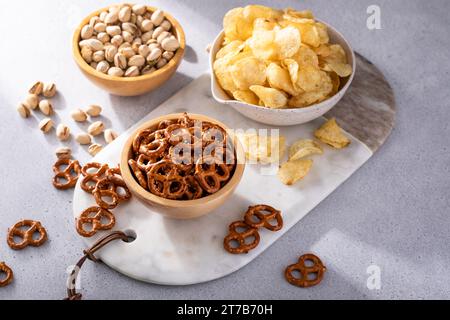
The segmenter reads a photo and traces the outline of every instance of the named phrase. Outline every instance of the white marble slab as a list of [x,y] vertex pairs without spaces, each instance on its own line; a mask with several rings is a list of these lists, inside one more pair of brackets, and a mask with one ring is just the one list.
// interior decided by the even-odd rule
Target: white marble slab
[[[113,210],[117,221],[115,230],[133,230],[138,237],[131,243],[117,242],[109,244],[96,255],[110,267],[133,278],[148,282],[169,285],[186,285],[204,282],[225,276],[243,267],[265,250],[332,192],[365,162],[373,155],[372,151],[357,139],[352,137],[352,143],[347,149],[335,150],[326,146],[324,155],[313,157],[314,165],[308,176],[302,181],[291,187],[283,185],[275,175],[261,174],[261,165],[248,165],[241,182],[236,191],[224,206],[208,215],[194,220],[174,220],[168,219],[144,206],[136,197]],[[187,86],[144,118],[142,122],[161,115],[176,112],[185,111],[204,114],[218,119],[233,129],[262,128],[268,127],[251,121],[227,106],[216,103],[210,95],[210,77],[205,74]],[[223,249],[223,239],[226,234],[230,223],[241,218],[249,205],[265,203],[282,210],[284,221],[284,229],[275,233],[265,230],[260,231],[261,241],[258,247],[245,255],[231,255]],[[133,126],[95,157],[94,161],[118,165],[122,145],[134,128]],[[280,133],[286,137],[288,144],[300,138],[312,137],[312,132],[325,120],[321,118],[309,123],[292,127],[282,127]],[[87,207],[95,204],[93,197],[85,192],[77,185],[74,195],[73,207],[75,217]],[[85,239],[86,245],[91,245],[102,233],[92,238]]]

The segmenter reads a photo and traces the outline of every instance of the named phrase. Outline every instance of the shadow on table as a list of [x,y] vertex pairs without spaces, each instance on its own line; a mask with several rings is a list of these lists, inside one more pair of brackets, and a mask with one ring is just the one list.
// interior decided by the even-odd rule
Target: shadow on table
[[194,79],[180,72],[176,72],[169,80],[160,87],[153,91],[136,97],[123,97],[114,95],[110,95],[110,105],[112,110],[117,114],[117,118],[126,129],[140,120],[159,105],[193,80]]

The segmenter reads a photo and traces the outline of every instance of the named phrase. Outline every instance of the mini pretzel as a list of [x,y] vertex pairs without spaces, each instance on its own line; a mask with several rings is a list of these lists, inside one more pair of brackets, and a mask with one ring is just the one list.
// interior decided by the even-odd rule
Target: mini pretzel
[[[111,178],[114,180],[110,180],[109,178],[105,178],[97,182],[93,194],[97,204],[101,207],[105,209],[114,209],[121,201],[125,201],[131,198],[131,194],[129,190],[124,181],[117,178]],[[124,192],[124,194],[121,194],[117,191],[120,187]],[[111,202],[108,202],[103,199],[107,197],[111,198]]]
[[[7,242],[10,247],[15,250],[19,250],[23,249],[28,246],[38,247],[42,245],[47,239],[47,233],[45,229],[39,221],[27,220],[23,220],[18,222],[12,227],[8,231],[8,235]],[[22,242],[15,242],[14,237],[22,238]],[[33,238],[33,235],[38,232],[39,236],[37,239]],[[23,231],[23,227],[27,227],[29,228]]]
[[[55,175],[53,179],[53,183],[54,187],[58,189],[64,190],[75,187],[81,171],[80,163],[76,160],[68,159],[60,159],[54,164],[53,169]],[[62,166],[68,166],[64,170],[60,170]],[[65,179],[67,182],[61,182],[60,179]]]
[[221,187],[221,182],[228,180],[230,176],[230,172],[228,167],[225,163],[220,163],[213,157],[208,157],[201,159],[199,159],[195,167],[195,177],[201,186],[206,192],[210,193],[214,193],[218,191]]
[[139,184],[145,189],[147,189],[147,181],[146,177],[142,171],[141,167],[138,164],[134,159],[129,159],[128,163],[131,168],[131,169]]
[[[80,215],[76,220],[76,229],[79,234],[84,237],[91,237],[101,230],[108,230],[114,227],[115,223],[115,218],[112,212],[106,209],[99,207],[93,206],[83,211]],[[91,225],[91,229],[87,230],[83,227],[86,225]],[[102,220],[108,220],[104,224]]]
[[190,118],[186,112],[185,112],[182,117],[178,120],[178,123],[182,125],[187,128],[190,127],[194,126],[195,122],[194,120],[190,119]]
[[158,196],[163,197],[169,199],[177,199],[182,197],[186,189],[186,183],[183,177],[179,173],[177,166],[168,160],[163,160],[158,163],[154,165],[148,174],[148,181],[147,181],[150,192]]
[[195,178],[191,176],[187,176],[183,179],[185,179],[186,185],[186,189],[184,194],[188,201],[189,200],[193,200],[201,198],[203,194],[203,190],[198,182],[197,182]]
[[[246,253],[252,249],[253,249],[259,244],[260,238],[259,234],[257,229],[249,226],[242,221],[237,221],[232,223],[229,227],[229,233],[224,239],[224,249],[233,254],[237,254]],[[233,242],[237,242],[239,246],[234,247],[230,244]],[[253,238],[253,241],[249,243],[246,243],[246,239]],[[243,229],[243,231],[239,232],[238,229]]]
[[[84,177],[81,182],[81,188],[85,191],[89,193],[92,193],[95,188],[96,184],[103,178],[109,168],[110,167],[106,164],[102,164],[93,162],[94,163],[89,163],[84,166],[81,168],[81,172]],[[98,169],[93,172],[89,169]]]
[[[283,220],[281,215],[281,211],[277,210],[270,206],[266,205],[257,205],[253,206],[250,206],[247,211],[244,219],[246,224],[255,228],[259,228],[263,227],[271,231],[276,231],[280,230],[283,226]],[[271,221],[275,219],[277,224],[271,224]]]
[[175,123],[175,121],[173,120],[165,120],[161,121],[158,125],[158,130],[163,130],[167,128],[169,126]]
[[5,276],[3,280],[0,280],[0,287],[4,287],[10,284],[13,280],[13,272],[11,268],[4,263],[6,262],[0,262],[0,274],[4,272]]
[[[313,254],[306,254],[301,256],[296,264],[291,265],[286,268],[285,272],[285,276],[288,282],[293,285],[301,287],[309,287],[314,286],[320,283],[323,278],[326,268],[318,257]],[[301,277],[297,278],[291,273],[294,271],[298,271]],[[312,266],[308,266],[304,263],[308,261],[312,262]],[[316,276],[313,278],[307,278],[311,274]]]

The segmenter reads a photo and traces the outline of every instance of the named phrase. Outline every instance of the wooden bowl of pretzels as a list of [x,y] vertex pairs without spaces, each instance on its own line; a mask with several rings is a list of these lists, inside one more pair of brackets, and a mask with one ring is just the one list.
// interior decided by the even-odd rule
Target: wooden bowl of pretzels
[[179,219],[191,219],[207,214],[222,205],[235,189],[242,178],[245,166],[245,154],[242,146],[231,130],[220,122],[207,116],[195,114],[180,113],[166,115],[144,123],[134,132],[126,142],[122,151],[120,165],[124,181],[132,193],[144,203],[156,209],[156,211],[168,217]]

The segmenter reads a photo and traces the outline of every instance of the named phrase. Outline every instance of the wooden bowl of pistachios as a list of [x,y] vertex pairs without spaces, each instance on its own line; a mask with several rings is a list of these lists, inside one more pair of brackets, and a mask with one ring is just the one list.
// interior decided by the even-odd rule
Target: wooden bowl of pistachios
[[180,24],[170,14],[154,7],[138,4],[119,4],[98,10],[86,17],[75,30],[73,37],[72,50],[75,61],[82,72],[92,83],[114,95],[125,96],[137,96],[151,91],[159,87],[174,74],[183,58],[185,50],[185,34]]

